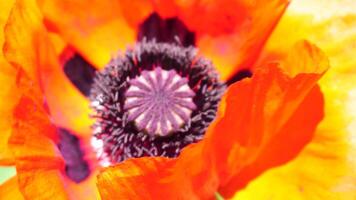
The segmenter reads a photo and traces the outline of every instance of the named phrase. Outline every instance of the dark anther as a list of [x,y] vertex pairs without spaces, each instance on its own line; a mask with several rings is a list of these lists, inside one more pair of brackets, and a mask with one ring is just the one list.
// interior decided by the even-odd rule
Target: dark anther
[[60,139],[58,144],[57,145],[65,161],[65,172],[68,178],[72,180],[77,183],[78,183],[86,179],[90,174],[90,169],[88,163],[83,158],[84,154],[80,147],[80,142],[78,138],[67,130],[62,128],[58,128],[59,139]]
[[248,77],[252,77],[252,75],[253,75],[251,71],[247,69],[242,69],[244,70],[241,70],[234,74],[226,83],[228,85],[230,85],[243,79]]
[[155,39],[157,42],[176,43],[178,39],[181,44],[186,47],[191,45],[194,46],[195,44],[195,34],[187,29],[187,28],[179,19],[175,18],[162,19],[157,13],[152,13],[141,25],[138,34],[138,41],[143,41],[141,40],[145,38],[149,40]]
[[78,54],[74,54],[65,64],[64,67],[64,71],[66,75],[69,79],[80,91],[83,95],[87,96],[89,95],[91,86],[93,82],[93,77],[94,79],[96,69],[90,64],[82,57]]
[[185,48],[176,44],[162,43],[144,40],[133,48],[127,50],[126,54],[113,59],[104,70],[97,74],[90,95],[91,103],[96,121],[93,127],[94,138],[103,144],[103,160],[108,160],[112,163],[120,162],[132,157],[155,156],[176,157],[185,146],[199,141],[203,138],[206,129],[215,117],[219,101],[225,89],[225,85],[220,81],[218,75],[210,61],[198,55],[196,49],[192,47]]

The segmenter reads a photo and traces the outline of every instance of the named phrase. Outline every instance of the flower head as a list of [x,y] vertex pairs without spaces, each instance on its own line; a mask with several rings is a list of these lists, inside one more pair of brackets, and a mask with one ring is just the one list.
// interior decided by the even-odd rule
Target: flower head
[[[16,166],[17,176],[1,187],[0,192],[13,187],[14,194],[29,199],[79,199],[161,199],[211,199],[217,191],[226,197],[230,197],[268,169],[288,163],[302,152],[303,148],[312,141],[318,124],[324,113],[323,95],[317,83],[328,67],[328,59],[316,46],[306,41],[301,41],[281,52],[263,51],[263,57],[258,57],[266,41],[288,5],[289,1],[212,1],[207,3],[199,1],[184,2],[172,1],[96,1],[91,5],[84,1],[30,1],[18,0],[13,7],[5,28],[4,57],[11,72],[7,77],[11,80],[14,105],[10,106],[8,113],[13,124],[1,147],[9,151],[5,161]],[[83,69],[88,78],[76,77],[75,69]],[[252,77],[241,80],[241,70]],[[130,45],[126,53],[117,55],[119,49],[123,50]],[[94,79],[92,77],[96,69],[100,70]]]

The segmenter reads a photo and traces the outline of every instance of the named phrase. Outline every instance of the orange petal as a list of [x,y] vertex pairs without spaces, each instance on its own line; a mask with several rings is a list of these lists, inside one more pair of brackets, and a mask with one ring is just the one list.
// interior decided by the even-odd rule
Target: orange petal
[[163,17],[171,17],[178,16],[189,28],[197,34],[197,45],[203,54],[212,60],[214,64],[220,73],[223,80],[226,80],[239,70],[246,68],[252,68],[253,63],[257,60],[259,54],[265,42],[273,30],[288,4],[289,0],[259,1],[255,2],[223,0],[224,1],[168,1],[156,0],[154,3],[155,10]]
[[[355,71],[356,61],[354,54],[356,50],[356,16],[352,8],[356,5],[355,1],[327,1],[314,0],[310,1],[294,1],[290,7],[291,11],[281,22],[268,45],[268,49],[277,52],[288,47],[292,41],[302,37],[308,38],[322,47],[325,53],[329,55],[331,67],[319,82],[320,86],[325,98],[325,116],[319,125],[312,140],[296,159],[286,165],[268,171],[250,183],[247,188],[236,194],[236,199],[265,199],[273,196],[273,199],[283,199],[287,196],[297,200],[308,199],[325,199],[329,200],[338,199],[349,200],[356,199],[355,186],[356,175],[355,160],[356,150],[355,145],[356,109],[356,69]],[[290,31],[290,22],[299,21],[299,25],[293,27],[293,31]],[[290,37],[279,37],[287,32],[291,33]]]
[[[38,66],[43,91],[52,117],[55,123],[59,126],[75,131],[76,133],[86,137],[90,134],[90,125],[93,123],[89,116],[91,111],[89,105],[89,100],[84,97],[70,82],[64,73],[56,55],[52,47],[48,43],[40,42],[37,44],[38,52],[42,52],[38,55],[39,59],[39,68]],[[46,40],[46,36],[43,36],[42,40]]]
[[160,15],[170,17],[176,15],[186,24],[188,28],[197,34],[197,45],[203,54],[211,59],[220,73],[223,80],[226,80],[239,70],[246,68],[252,68],[253,63],[257,60],[259,54],[265,42],[273,30],[288,4],[289,0],[257,1],[245,1],[221,0],[217,1],[213,0],[205,1],[174,1],[174,3],[170,1],[159,0],[154,3],[155,8]]
[[1,134],[0,141],[0,165],[13,165],[13,160],[11,152],[8,147],[8,140],[11,134],[13,120],[12,115],[12,111],[14,107],[18,101],[19,97],[19,92],[15,86],[15,70],[8,64],[4,61],[3,65],[0,63],[1,68],[0,71],[0,82],[1,86],[0,95],[0,130]]
[[31,83],[23,73],[19,78],[19,86],[22,90],[22,96],[14,111],[14,120],[13,131],[9,141],[9,146],[16,160],[16,167],[19,187],[26,199],[46,199],[53,198],[55,195],[59,199],[67,199],[63,182],[60,170],[64,169],[64,163],[54,143],[57,138],[56,128],[51,124],[46,111],[43,107],[43,102],[41,97]]
[[86,179],[78,184],[70,180],[67,180],[66,189],[72,198],[73,199],[95,200],[100,200],[99,192],[97,186],[96,188],[96,184],[97,178],[96,177],[98,173],[99,172],[95,171],[90,173],[92,174]]
[[39,3],[40,8],[44,16],[44,20],[48,28],[58,33],[70,44],[80,51],[83,56],[89,61],[98,67],[103,67],[112,57],[116,55],[118,50],[126,48],[127,45],[134,42],[136,35],[134,31],[127,23],[120,12],[121,8],[119,2],[113,1],[106,1],[98,0],[89,2],[82,0],[77,1],[65,0],[40,0]]
[[48,34],[49,39],[51,44],[53,45],[55,52],[57,56],[58,57],[59,57],[65,52],[68,47],[67,43],[60,37],[60,35],[51,32],[51,33]]
[[[195,199],[190,194],[192,193],[187,189],[184,194],[180,194],[179,191],[175,191],[173,188],[178,186],[172,185],[169,180],[164,180],[166,173],[165,169],[171,167],[169,159],[156,157],[154,158],[150,158],[130,159],[113,167],[109,167],[98,176],[98,186],[101,197],[103,200],[126,199],[145,199],[149,200],[166,198],[164,199],[189,199]],[[182,184],[180,189],[186,188],[190,186]],[[185,198],[180,198],[182,195],[186,195]]]
[[7,25],[5,31],[6,40],[5,41],[5,55],[7,60],[14,66],[24,69],[29,76],[35,83],[40,82],[52,117],[55,124],[62,127],[75,131],[81,134],[87,135],[89,131],[89,127],[91,123],[89,116],[89,103],[87,99],[81,95],[79,91],[69,82],[61,68],[53,46],[51,45],[49,37],[45,29],[42,24],[42,17],[37,7],[36,2],[32,1],[18,1],[12,11]]
[[[196,144],[189,146],[182,151],[180,156],[176,159],[143,158],[130,160],[108,169],[98,176],[98,185],[103,199],[113,199],[114,195],[134,199],[142,196],[148,199],[158,199],[163,196],[168,198],[187,199],[205,199],[212,198],[218,189],[226,197],[230,197],[235,191],[243,186],[251,179],[270,167],[282,164],[294,158],[311,139],[317,125],[323,114],[322,110],[323,100],[316,83],[326,69],[322,70],[316,67],[312,72],[312,66],[320,66],[324,61],[325,57],[310,57],[314,65],[310,66],[305,66],[306,72],[301,71],[297,74],[285,74],[273,64],[256,71],[252,79],[248,79],[230,86],[227,92],[226,103],[220,111],[221,115],[210,127],[204,140]],[[307,55],[308,49],[304,49],[300,54],[302,58],[294,61],[304,61],[303,56]],[[120,186],[126,189],[115,191]],[[150,193],[146,194],[146,187]]]
[[[240,149],[238,153],[243,149],[241,159],[231,159],[239,155],[229,154],[224,158],[231,161],[231,166],[223,166],[225,176],[232,173],[229,171],[237,171],[230,179],[226,179],[219,189],[224,195],[231,196],[238,189],[245,186],[249,181],[270,167],[282,164],[294,158],[311,139],[314,133],[316,126],[323,116],[323,100],[319,89],[315,86],[316,82],[323,74],[328,67],[327,58],[322,54],[318,48],[306,42],[300,42],[296,46],[283,63],[287,74],[283,75],[282,73],[272,69],[264,75],[254,74],[251,85],[243,87],[244,86],[236,84],[236,91],[237,95],[230,97],[237,100],[235,104],[242,99],[253,107],[247,108],[247,114],[244,118],[244,126],[236,124],[236,128],[229,127],[228,121],[225,125],[220,122],[221,130],[227,129],[226,133],[235,130],[239,132],[240,138],[240,144],[236,144]],[[249,87],[256,88],[254,94],[239,96]],[[232,110],[227,107],[225,117]],[[255,84],[263,85],[263,87],[254,86],[253,80],[256,80]],[[223,162],[224,157],[219,154],[219,159]],[[231,169],[233,165],[237,170]],[[219,130],[219,125],[217,125],[216,129]],[[251,124],[247,125],[246,120]],[[300,69],[299,73],[295,70]],[[244,166],[240,165],[244,162]]]
[[[42,23],[40,19],[40,14],[36,6],[35,2],[31,1],[25,3],[21,2],[16,2],[10,14],[6,25],[4,31],[5,40],[3,49],[5,57],[9,63],[15,67],[23,68],[28,75],[32,80],[38,80],[37,70],[34,66],[38,63],[35,62],[37,57],[35,49],[37,41],[33,39],[33,34],[43,31],[42,27]],[[19,4],[25,4],[25,7],[20,7]]]
[[18,182],[17,181],[17,176],[13,177],[4,183],[5,184],[0,185],[0,195],[1,199],[22,200],[24,200],[24,198],[19,190]]
[[32,83],[24,73],[20,73],[18,79],[18,85],[21,90],[21,98],[14,111],[14,120],[13,131],[9,143],[10,148],[16,160],[16,167],[19,186],[22,193],[27,199],[78,199],[82,198],[89,199],[96,199],[96,195],[95,184],[91,178],[79,184],[75,184],[64,175],[64,162],[56,146],[57,140],[57,128],[52,125],[47,112],[43,104],[43,100],[37,88]]
[[[5,59],[2,50],[0,56],[0,82],[1,86],[0,95],[0,99],[2,99],[0,102],[0,132],[2,133],[0,139],[0,164],[5,165],[9,165],[13,164],[12,155],[8,148],[7,143],[11,133],[12,115],[11,113],[14,106],[18,100],[18,96],[17,92],[14,87],[15,83],[15,69],[12,68]],[[1,10],[0,17],[0,29],[3,30],[8,18],[11,9],[15,1],[11,0],[9,1],[1,2],[0,9]],[[4,32],[0,30],[0,43],[0,47],[2,47],[4,42]]]
[[119,2],[121,9],[122,14],[128,24],[136,30],[139,26],[144,20],[147,17],[153,12],[153,8],[151,0],[119,0]]
[[[10,1],[3,2],[1,3],[0,8],[2,12],[0,14],[0,27],[2,31],[0,31],[0,45],[3,46],[4,39],[4,35],[3,29],[7,21],[9,14],[14,3],[14,0],[8,0]],[[3,55],[1,50],[1,52],[1,58]]]

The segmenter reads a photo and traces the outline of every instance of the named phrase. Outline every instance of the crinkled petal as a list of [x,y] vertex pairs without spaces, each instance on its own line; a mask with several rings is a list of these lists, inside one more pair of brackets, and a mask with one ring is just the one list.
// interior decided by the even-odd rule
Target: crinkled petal
[[1,70],[9,69],[9,74],[4,74],[2,70],[0,73],[0,82],[1,86],[0,97],[1,101],[0,102],[0,130],[1,134],[0,141],[0,165],[13,165],[13,159],[10,151],[8,147],[8,140],[11,134],[12,128],[11,126],[13,122],[12,113],[13,108],[17,102],[19,97],[18,92],[14,86],[15,84],[15,76],[13,71],[10,66],[4,62],[1,66]]
[[[11,112],[18,99],[18,95],[14,87],[15,83],[15,71],[8,63],[5,59],[2,50],[0,56],[0,81],[1,85],[0,96],[0,130],[1,134],[0,141],[0,165],[9,165],[13,164],[13,161],[11,153],[8,148],[7,143],[11,133],[12,116]],[[15,1],[10,0],[1,3],[0,8],[1,12],[0,13],[0,47],[2,47],[4,42],[4,34],[3,29],[5,25],[11,9]]]
[[[82,0],[73,1],[71,0],[38,0],[39,5],[44,17],[44,21],[49,29],[61,35],[68,43],[74,47],[89,61],[97,67],[104,67],[112,57],[117,55],[117,50],[126,48],[127,45],[133,43],[136,37],[136,33],[134,31],[123,18],[121,11],[120,3],[116,1],[98,0],[89,2]],[[131,12],[137,13],[135,10]]]
[[[226,137],[230,138],[229,142],[220,137],[216,133],[216,138],[212,139],[216,154],[218,172],[220,172],[220,177],[224,177],[220,184],[219,191],[225,196],[230,197],[235,191],[244,187],[248,182],[256,177],[269,168],[283,164],[295,158],[305,145],[310,141],[313,136],[316,126],[323,116],[323,99],[319,89],[315,86],[316,82],[321,75],[317,73],[311,73],[299,74],[292,78],[285,75],[272,66],[268,66],[272,69],[264,73],[259,74],[256,72],[250,83],[246,81],[231,87],[230,100],[228,91],[226,112],[224,118],[216,125],[214,132],[223,132]],[[240,112],[240,118],[235,117],[237,112]]]
[[55,196],[59,199],[67,199],[67,195],[65,191],[63,180],[61,178],[61,171],[64,167],[63,161],[56,147],[55,143],[58,139],[56,129],[51,123],[43,104],[43,99],[41,93],[33,82],[32,83],[24,71],[18,75],[18,86],[22,94],[20,99],[13,112],[14,118],[13,130],[9,142],[9,146],[15,158],[18,181],[20,190],[27,199],[49,199]]
[[16,175],[1,185],[0,186],[0,195],[1,199],[22,200],[24,200],[24,198],[21,193],[19,189],[18,182],[17,183],[17,179]]
[[6,58],[14,67],[24,69],[27,75],[36,83],[40,83],[48,105],[49,110],[53,119],[54,123],[61,127],[63,127],[81,134],[87,135],[89,131],[89,127],[91,123],[89,116],[89,102],[69,81],[62,70],[55,52],[48,35],[42,23],[42,17],[37,7],[36,2],[32,0],[28,1],[19,0],[16,4],[11,13],[5,29],[5,45],[4,52]]
[[[172,199],[178,191],[171,190],[167,186],[171,183],[162,181],[160,187],[156,187],[158,186],[156,181],[160,181],[165,176],[165,172],[161,170],[169,166],[169,160],[166,158],[155,158],[151,158],[131,159],[116,166],[107,168],[98,178],[99,190],[102,200],[127,199],[163,199],[161,198]],[[190,195],[189,190],[185,194]],[[180,186],[185,187],[185,184]]]
[[[112,199],[116,195],[127,198],[136,198],[142,196],[148,199],[158,199],[163,196],[168,199],[208,199],[213,197],[216,191],[221,192],[224,197],[231,197],[235,191],[242,188],[251,180],[269,168],[286,163],[297,156],[303,148],[312,138],[316,127],[323,115],[323,98],[316,83],[329,65],[324,65],[326,57],[307,56],[310,51],[307,47],[312,48],[314,53],[322,54],[316,47],[306,42],[296,45],[296,50],[291,52],[292,57],[299,52],[300,59],[290,59],[280,62],[280,66],[292,61],[299,61],[307,64],[297,73],[290,71],[284,72],[274,64],[261,68],[255,72],[253,77],[236,83],[229,87],[226,96],[226,102],[221,109],[220,115],[209,128],[205,138],[200,142],[189,146],[183,150],[178,158],[169,160],[165,159],[149,158],[133,159],[106,170],[98,177],[98,185],[103,199]],[[121,185],[125,185],[125,190],[114,190]],[[149,188],[152,193],[147,194],[144,188]],[[298,45],[302,45],[306,48],[304,50]],[[300,66],[299,62],[291,64]]]
[[246,68],[252,68],[254,63],[268,38],[288,4],[289,0],[257,1],[228,0],[190,1],[170,1],[158,0],[154,1],[154,7],[161,16],[168,17],[178,16],[187,26],[191,30],[197,34],[197,45],[201,52],[212,60],[220,73],[223,80],[226,80],[239,70]]
[[98,199],[98,193],[94,182],[96,173],[92,173],[91,176],[79,184],[72,181],[65,174],[65,163],[57,148],[58,140],[58,129],[52,124],[43,100],[43,96],[38,86],[27,76],[25,72],[20,70],[17,77],[17,86],[21,97],[13,112],[14,118],[13,130],[9,141],[9,146],[15,159],[18,181],[20,190],[26,199],[94,199]]
[[[355,188],[356,164],[355,160],[356,150],[355,145],[356,109],[356,89],[355,85],[356,71],[355,72],[356,60],[353,54],[356,50],[356,15],[351,13],[354,2],[348,1],[328,2],[316,0],[312,1],[299,1],[291,5],[291,12],[282,19],[274,34],[266,46],[271,54],[266,56],[274,57],[278,55],[294,41],[303,37],[308,37],[323,48],[330,58],[331,66],[329,70],[319,82],[325,99],[325,116],[319,125],[312,140],[296,159],[284,166],[279,167],[267,172],[250,183],[246,189],[236,194],[236,199],[263,199],[267,198],[284,199],[287,195],[291,200],[314,199],[340,199],[351,200],[356,198]],[[291,33],[290,37],[281,37],[286,32]],[[291,24],[299,23],[290,31]],[[325,10],[329,12],[320,12]]]
[[123,49],[134,42],[137,35],[137,29],[147,16],[154,11],[158,12],[162,17],[178,17],[187,25],[189,29],[197,34],[197,45],[206,57],[211,58],[221,74],[222,79],[226,80],[240,69],[251,68],[258,56],[265,42],[280,18],[288,4],[289,0],[258,1],[254,2],[225,0],[221,1],[167,1],[157,0],[153,1],[121,0],[117,2],[109,1],[96,1],[89,4],[85,1],[58,1],[40,0],[39,3],[48,27],[62,36],[72,45],[79,50],[84,57],[99,68],[104,66],[119,49]]
[[212,0],[208,1],[171,1],[157,0],[153,2],[154,8],[162,17],[174,17],[178,16],[189,28],[197,34],[197,45],[203,54],[211,59],[220,73],[223,80],[226,80],[239,70],[252,68],[254,63],[258,58],[258,56],[263,47],[265,42],[273,30],[288,4],[289,0],[259,1],[234,1],[230,0],[216,1]]

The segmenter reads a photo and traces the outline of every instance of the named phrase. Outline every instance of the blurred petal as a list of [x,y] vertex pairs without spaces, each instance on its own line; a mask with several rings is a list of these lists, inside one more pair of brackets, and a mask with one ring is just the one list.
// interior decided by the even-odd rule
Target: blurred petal
[[203,55],[211,59],[220,73],[223,80],[227,80],[235,73],[239,70],[252,68],[254,63],[258,58],[258,56],[266,41],[281,17],[289,2],[288,0],[258,1],[227,0],[217,1],[213,0],[203,1],[174,1],[154,0],[154,7],[159,14],[165,17],[169,17],[178,16],[189,28],[197,34],[197,46]]
[[[114,1],[98,0],[89,2],[82,0],[73,1],[69,0],[39,0],[39,6],[44,16],[44,20],[48,28],[62,36],[69,44],[73,46],[89,61],[98,67],[102,67],[107,64],[111,57],[116,56],[118,50],[126,48],[127,45],[133,43],[136,37],[134,30],[130,27],[122,16],[121,9],[119,2]],[[133,13],[141,13],[136,11]],[[135,21],[135,19],[130,20]]]
[[[174,199],[205,199],[212,198],[217,190],[225,197],[230,197],[237,189],[241,189],[247,182],[269,168],[286,162],[294,158],[311,139],[315,129],[322,116],[323,99],[316,83],[326,69],[324,57],[305,56],[311,51],[307,47],[312,48],[315,54],[318,49],[304,41],[305,49],[301,49],[298,45],[291,55],[299,52],[300,59],[292,59],[285,62],[299,61],[305,64],[299,74],[289,72],[285,74],[273,64],[256,71],[252,79],[247,79],[230,86],[226,95],[226,104],[222,104],[219,117],[210,127],[204,140],[196,144],[191,145],[184,149],[177,159],[167,159],[149,158],[133,159],[122,163],[108,169],[101,174],[98,179],[98,185],[103,199],[112,199],[116,195],[123,198],[135,198],[142,195],[147,199],[157,199],[162,196]],[[150,193],[148,195],[144,188],[149,188]],[[114,190],[120,186],[126,189]],[[301,66],[298,62],[293,66]]]
[[57,56],[58,57],[62,56],[62,54],[64,54],[67,49],[67,43],[60,37],[61,36],[55,33],[48,33],[48,35],[50,42],[53,46]]
[[151,0],[119,0],[119,4],[121,9],[122,14],[125,19],[130,26],[135,28],[135,31],[139,26],[144,20],[147,17],[153,12],[153,9]]
[[[356,198],[355,178],[356,174],[355,145],[356,109],[356,73],[355,69],[356,61],[354,54],[356,50],[356,16],[350,12],[355,5],[355,1],[324,1],[315,0],[296,2],[290,6],[291,11],[284,17],[266,46],[274,55],[278,55],[294,41],[302,37],[309,38],[323,48],[330,59],[331,67],[319,82],[325,98],[325,116],[318,127],[312,140],[296,159],[284,166],[279,167],[267,172],[250,183],[247,188],[236,195],[236,199],[263,199],[270,198],[283,200],[287,195],[291,200],[312,199],[336,199],[351,200]],[[280,37],[285,33],[291,33],[290,37]],[[298,24],[291,29],[291,24],[300,20]]]
[[[18,95],[14,87],[15,83],[15,69],[12,68],[4,58],[2,51],[1,50],[0,57],[0,82],[1,86],[0,95],[0,130],[1,134],[0,141],[0,164],[4,165],[8,165],[13,164],[12,157],[7,145],[11,132],[12,116],[11,112],[18,99]],[[1,12],[0,13],[0,47],[2,47],[4,42],[4,32],[2,31],[5,25],[12,6],[15,2],[10,0],[1,3],[0,8]]]
[[84,181],[79,183],[79,184],[69,180],[68,181],[66,185],[66,189],[72,198],[73,199],[78,199],[89,200],[100,200],[100,196],[97,188],[96,185],[97,177],[96,179],[97,173],[98,172],[91,172],[91,175],[85,180]]
[[37,47],[41,53],[38,55],[40,60],[39,67],[41,83],[51,115],[54,121],[58,126],[72,130],[81,135],[86,136],[90,136],[90,126],[93,122],[89,117],[90,112],[89,102],[71,82],[67,78],[58,62],[58,59],[55,54],[52,47],[47,43],[39,43]]
[[24,199],[20,191],[19,190],[18,182],[17,181],[17,176],[13,177],[6,182],[4,184],[0,185],[0,197],[3,199],[20,200],[24,200]]
[[83,96],[80,93],[69,81],[62,70],[53,46],[51,45],[46,31],[42,24],[42,17],[34,1],[25,1],[19,0],[12,11],[7,25],[5,29],[5,48],[4,50],[6,59],[15,67],[24,69],[26,73],[35,83],[40,82],[44,94],[52,117],[55,124],[62,127],[75,131],[81,134],[88,134],[89,127],[91,123],[89,116],[89,101]]
[[43,106],[43,100],[40,92],[36,86],[22,70],[18,77],[18,85],[22,95],[19,102],[14,109],[14,119],[13,130],[9,142],[9,146],[16,160],[16,167],[19,187],[26,199],[48,199],[55,196],[59,199],[67,199],[63,182],[60,170],[64,168],[64,163],[57,150],[54,142],[58,140],[56,129],[50,122],[46,111]]
[[33,83],[24,73],[20,73],[18,79],[18,85],[22,95],[20,100],[14,111],[14,118],[15,122],[13,126],[13,131],[9,143],[10,148],[16,160],[16,167],[19,186],[22,193],[27,199],[62,199],[97,199],[98,194],[94,183],[95,173],[88,179],[78,184],[73,182],[66,177],[65,172],[65,163],[57,148],[58,138],[57,128],[52,125],[47,112],[43,104],[43,100],[40,93]]
[[117,2],[109,1],[99,1],[89,4],[85,1],[59,1],[39,0],[40,8],[44,14],[46,23],[49,28],[63,36],[69,43],[79,50],[84,57],[98,67],[103,67],[119,49],[123,49],[134,42],[137,35],[138,26],[155,10],[163,17],[177,17],[185,23],[191,31],[195,32],[198,36],[197,44],[203,54],[212,59],[222,76],[222,79],[226,80],[240,69],[251,68],[268,37],[288,4],[288,0],[260,1],[255,2],[226,0],[220,1],[163,1],[159,0],[149,1],[135,1],[121,0]]
[[226,80],[239,70],[247,68],[252,68],[254,63],[257,59],[260,52],[263,47],[265,42],[273,30],[288,4],[289,0],[257,1],[236,1],[228,0],[218,1],[210,0],[208,1],[175,1],[174,5],[160,1],[155,4],[159,13],[164,16],[166,11],[170,10],[174,13],[176,12],[179,18],[187,25],[190,30],[196,32],[197,36],[197,46],[204,55],[212,60],[220,73],[223,80]]

